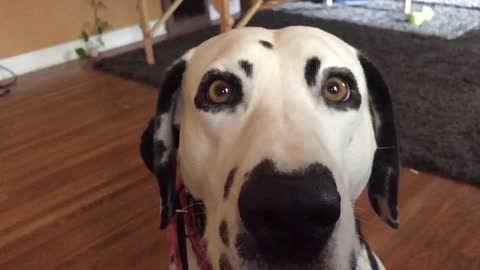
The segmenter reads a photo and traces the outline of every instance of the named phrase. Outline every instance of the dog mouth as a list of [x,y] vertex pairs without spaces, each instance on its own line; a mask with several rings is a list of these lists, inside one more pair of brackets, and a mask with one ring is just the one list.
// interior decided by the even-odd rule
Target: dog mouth
[[321,270],[326,270],[330,268],[327,265],[326,260],[329,256],[330,244],[326,243],[321,251],[310,245],[316,241],[309,241],[302,237],[295,243],[289,241],[285,241],[282,243],[277,243],[275,244],[282,247],[282,255],[278,257],[278,247],[276,247],[277,252],[273,254],[268,251],[274,247],[262,246],[253,236],[247,232],[240,232],[235,239],[235,247],[239,256],[243,262],[241,269],[251,269],[298,270],[312,269]]

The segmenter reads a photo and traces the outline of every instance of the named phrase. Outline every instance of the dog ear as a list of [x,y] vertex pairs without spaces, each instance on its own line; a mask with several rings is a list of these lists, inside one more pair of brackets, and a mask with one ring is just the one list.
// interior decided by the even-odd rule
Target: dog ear
[[394,119],[391,97],[387,86],[381,74],[371,62],[365,57],[360,54],[359,59],[365,74],[369,97],[370,111],[377,144],[377,149],[374,156],[372,171],[368,184],[368,193],[370,201],[376,213],[383,218],[383,220],[393,228],[398,228],[398,208],[397,204],[399,171],[400,165],[398,144]]
[[174,121],[177,99],[182,83],[183,75],[187,65],[187,56],[185,56],[173,64],[166,73],[157,101],[156,112],[155,116],[150,120],[141,138],[140,152],[145,164],[157,179],[160,191],[162,205],[161,218],[161,229],[166,228],[175,213],[176,199],[176,174],[177,152],[179,141],[179,125],[175,124]]

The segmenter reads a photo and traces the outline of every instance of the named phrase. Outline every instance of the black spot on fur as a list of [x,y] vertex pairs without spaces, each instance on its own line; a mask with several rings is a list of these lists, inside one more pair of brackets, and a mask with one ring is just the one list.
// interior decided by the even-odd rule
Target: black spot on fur
[[253,64],[249,62],[246,60],[240,60],[239,63],[240,66],[245,73],[248,78],[251,78],[253,74]]
[[244,232],[240,233],[236,236],[235,245],[236,248],[240,257],[246,260],[252,261],[255,260],[257,252],[255,241],[248,233]]
[[153,145],[154,123],[154,118],[151,118],[149,122],[142,135],[140,147],[140,150],[141,156],[145,164],[150,171],[153,172]]
[[352,270],[356,270],[357,268],[357,258],[354,251],[352,251],[350,258],[350,269]]
[[363,237],[363,235],[361,229],[361,225],[360,221],[355,214],[355,225],[357,233],[359,236]]
[[372,270],[378,270],[380,269],[377,261],[367,242],[360,238],[360,240],[367,253],[369,262]]
[[225,220],[223,220],[220,225],[219,230],[220,237],[223,243],[227,246],[229,246],[229,232],[228,225]]
[[160,188],[161,200],[162,200],[161,223],[160,228],[164,229],[168,226],[170,219],[175,213],[175,202],[176,198],[175,193],[176,166],[176,151],[171,151],[168,156],[166,164],[154,164],[154,170],[156,176],[161,175],[161,178],[157,177],[157,181]]
[[206,212],[205,207],[203,201],[199,200],[193,200],[189,201],[189,205],[192,205],[191,210],[195,219],[194,218],[195,225],[198,229],[201,236],[203,236],[205,232],[206,226]]
[[312,87],[316,85],[316,79],[321,63],[318,57],[313,57],[309,59],[308,58],[305,68],[304,74],[306,82],[309,87]]
[[264,47],[268,49],[273,49],[273,44],[269,42],[264,40],[260,40],[259,43]]
[[221,270],[232,270],[232,267],[226,255],[224,254],[222,254],[219,261],[219,265]]
[[154,142],[154,151],[157,156],[158,154],[158,156],[160,160],[161,156],[162,158],[164,153],[167,149],[163,141],[162,140]]
[[234,177],[235,179],[235,174],[237,170],[237,168],[233,168],[229,173],[224,187],[224,199],[227,199],[229,195],[233,183]]
[[170,68],[167,72],[161,88],[161,91],[158,97],[157,106],[157,115],[159,115],[169,111],[174,102],[174,98],[175,94],[180,87],[185,69],[187,64],[185,60],[180,60]]

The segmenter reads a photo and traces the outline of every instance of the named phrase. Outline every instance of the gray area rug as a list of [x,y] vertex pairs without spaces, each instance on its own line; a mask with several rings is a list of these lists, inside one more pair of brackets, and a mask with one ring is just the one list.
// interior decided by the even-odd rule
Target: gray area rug
[[465,0],[430,0],[414,1],[412,7],[412,11],[419,11],[425,5],[432,7],[435,13],[433,20],[424,23],[419,26],[411,24],[407,21],[406,16],[403,12],[403,1],[393,0],[376,0],[364,1],[355,1],[335,3],[330,7],[321,4],[309,2],[293,2],[276,7],[275,10],[279,10],[291,13],[332,20],[346,21],[362,25],[407,32],[436,36],[448,39],[452,39],[457,38],[474,29],[480,28],[480,0],[469,1]]
[[[466,181],[480,185],[480,30],[471,32],[455,40],[446,39],[365,26],[351,23],[313,18],[289,13],[266,11],[257,14],[249,24],[253,26],[261,26],[274,29],[292,25],[303,25],[317,27],[336,35],[363,52],[372,59],[383,73],[391,89],[400,141],[402,164],[421,171],[427,171],[453,179]],[[186,51],[218,33],[217,26],[159,43],[154,45],[156,65],[146,65],[143,49],[139,49],[99,61],[95,64],[98,69],[131,79],[147,83],[159,87],[161,83],[164,70],[171,62]]]
[[[412,2],[426,3],[429,4],[438,4],[454,6],[461,7],[476,8],[480,8],[480,0],[413,0]],[[399,1],[404,1],[402,0],[396,0]]]

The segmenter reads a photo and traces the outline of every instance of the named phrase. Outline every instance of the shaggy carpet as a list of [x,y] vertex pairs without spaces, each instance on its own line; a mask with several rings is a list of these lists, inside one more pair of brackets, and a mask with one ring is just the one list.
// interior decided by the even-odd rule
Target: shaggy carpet
[[431,21],[425,22],[419,26],[414,25],[408,22],[403,10],[404,2],[399,0],[381,0],[367,1],[363,0],[361,1],[351,1],[340,3],[334,3],[330,8],[321,3],[303,2],[294,2],[279,6],[274,9],[291,13],[300,14],[311,17],[315,17],[332,20],[344,21],[381,28],[441,37],[449,39],[457,38],[469,31],[480,28],[480,8],[475,1],[468,3],[456,0],[444,1],[446,0],[433,0],[413,1],[412,6],[412,11],[420,11],[424,5],[430,6],[434,10],[435,15]]
[[[402,164],[421,171],[427,171],[454,179],[480,184],[480,31],[471,32],[458,39],[451,40],[365,26],[337,21],[331,21],[294,14],[270,11],[263,11],[254,17],[250,25],[272,28],[279,28],[291,25],[304,25],[318,27],[336,35],[363,52],[370,57],[384,74],[386,80],[390,86],[393,97],[401,148]],[[168,64],[188,49],[215,35],[218,31],[215,27],[156,44],[154,48],[157,64],[150,66],[146,64],[142,48],[96,62],[96,68],[127,78],[144,82],[156,86],[160,85],[163,71]]]

